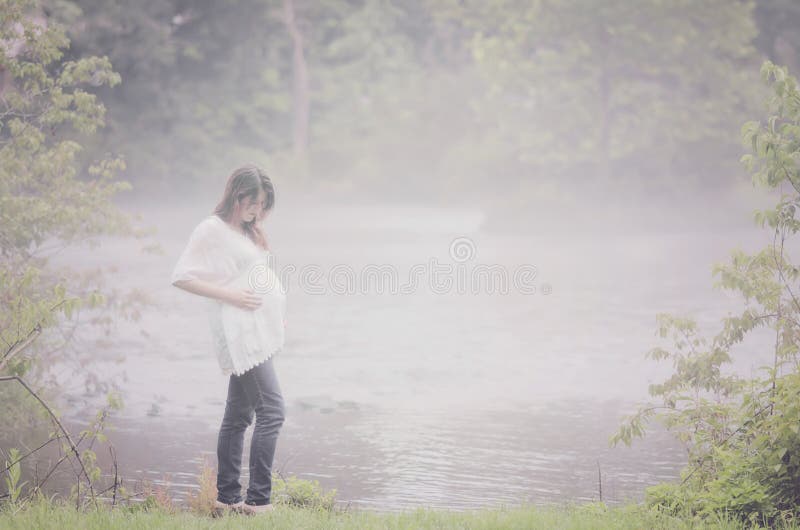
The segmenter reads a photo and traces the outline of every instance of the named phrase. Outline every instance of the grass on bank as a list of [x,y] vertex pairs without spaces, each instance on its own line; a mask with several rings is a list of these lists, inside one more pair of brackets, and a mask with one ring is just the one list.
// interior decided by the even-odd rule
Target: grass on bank
[[[578,506],[550,507],[527,506],[477,510],[464,512],[424,509],[409,510],[401,513],[382,513],[353,510],[342,511],[277,504],[275,512],[258,516],[230,515],[216,519],[181,509],[166,510],[158,505],[146,509],[125,507],[91,509],[77,511],[73,505],[41,499],[20,508],[7,506],[0,511],[0,529],[57,529],[114,530],[150,528],[169,529],[258,529],[266,528],[291,530],[302,529],[506,529],[682,529],[697,528],[742,529],[743,524],[722,520],[701,522],[667,516],[637,505],[609,508],[598,502]],[[793,523],[783,528],[800,528]]]
[[[251,516],[232,514],[217,518],[212,517],[216,492],[216,472],[204,459],[199,477],[199,486],[182,505],[175,503],[167,485],[157,486],[145,482],[136,502],[122,487],[116,506],[101,500],[96,507],[85,498],[80,510],[76,509],[75,498],[48,498],[41,494],[15,502],[0,503],[0,529],[108,530],[141,529],[234,529],[265,528],[294,530],[303,529],[397,529],[510,529],[568,529],[645,529],[649,530],[712,529],[734,530],[764,527],[744,525],[725,516],[703,521],[686,517],[676,517],[634,503],[613,508],[601,503],[555,506],[524,505],[462,511],[421,508],[394,513],[359,510],[336,503],[336,489],[325,491],[316,480],[273,474],[273,499],[276,509],[273,513]],[[790,520],[776,528],[800,530],[800,525]]]

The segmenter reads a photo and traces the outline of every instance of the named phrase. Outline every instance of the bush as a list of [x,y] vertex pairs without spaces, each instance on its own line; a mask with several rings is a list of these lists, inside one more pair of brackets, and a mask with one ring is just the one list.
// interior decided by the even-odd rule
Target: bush
[[[611,441],[630,443],[632,438],[645,434],[645,424],[652,418],[659,420],[685,443],[690,460],[679,484],[663,484],[647,490],[647,505],[666,512],[708,518],[726,514],[744,522],[770,525],[795,518],[800,511],[800,292],[795,292],[800,269],[790,262],[785,250],[800,228],[797,214],[800,209],[800,91],[796,80],[785,69],[765,61],[761,73],[774,92],[767,105],[772,113],[764,124],[750,121],[742,127],[743,140],[753,152],[741,158],[753,175],[753,183],[772,188],[788,188],[774,208],[755,212],[756,222],[771,229],[771,244],[753,256],[736,249],[729,265],[715,265],[713,272],[719,279],[715,286],[738,292],[747,304],[741,314],[723,319],[722,330],[710,341],[698,336],[696,323],[690,318],[658,314],[659,336],[673,340],[673,348],[653,348],[647,355],[656,360],[671,360],[676,370],[664,383],[650,386],[650,394],[662,402],[645,406],[625,421]],[[732,361],[730,348],[742,342],[749,332],[761,326],[774,331],[775,343],[771,362],[757,377],[743,378],[725,371]]]
[[336,488],[325,493],[322,489],[318,481],[301,479],[295,476],[291,476],[286,479],[280,477],[273,479],[273,496],[275,504],[284,504],[302,507],[316,508],[326,510],[333,510],[335,505]]

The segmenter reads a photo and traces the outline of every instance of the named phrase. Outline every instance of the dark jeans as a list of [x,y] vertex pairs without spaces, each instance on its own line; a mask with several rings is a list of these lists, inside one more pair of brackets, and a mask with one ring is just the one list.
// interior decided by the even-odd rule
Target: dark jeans
[[246,497],[247,504],[258,505],[269,504],[272,486],[272,466],[278,435],[285,418],[283,399],[274,368],[272,357],[239,376],[230,375],[225,413],[219,433],[217,450],[218,460],[217,488],[219,501],[228,504],[238,503],[242,500],[240,480],[241,464],[245,431],[255,417],[255,425],[251,441],[249,464],[250,479]]

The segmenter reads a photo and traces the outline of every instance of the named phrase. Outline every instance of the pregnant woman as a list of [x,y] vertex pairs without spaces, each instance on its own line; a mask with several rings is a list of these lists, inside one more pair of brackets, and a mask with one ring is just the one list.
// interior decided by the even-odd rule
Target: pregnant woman
[[[237,169],[230,175],[222,198],[212,214],[202,220],[194,229],[172,273],[171,284],[206,299],[213,344],[222,373],[229,376],[227,399],[217,445],[218,464],[216,514],[231,510],[251,514],[271,511],[272,467],[278,435],[284,420],[284,403],[273,364],[273,355],[282,349],[284,340],[286,297],[283,287],[269,265],[270,250],[259,224],[273,208],[275,195],[271,181],[259,167],[248,165]],[[245,501],[241,496],[240,474],[245,431],[254,419],[255,425],[251,441],[249,465],[250,479]]]

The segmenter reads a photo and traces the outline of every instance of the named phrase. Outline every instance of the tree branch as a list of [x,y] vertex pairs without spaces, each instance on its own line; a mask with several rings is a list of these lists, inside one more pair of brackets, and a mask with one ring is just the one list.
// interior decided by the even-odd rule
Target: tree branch
[[18,376],[0,376],[0,382],[11,381],[16,381],[42,405],[64,436],[68,443],[72,452],[76,458],[80,466],[82,473],[88,484],[92,500],[96,504],[96,499],[92,482],[87,472],[76,445],[66,429],[52,410],[45,401]]
[[[38,321],[28,334],[25,339],[19,340],[13,343],[8,351],[3,356],[2,361],[0,361],[0,372],[4,369],[9,361],[15,356],[30,345],[42,332],[42,321]],[[50,312],[53,312],[66,302],[66,300],[62,300],[49,309]]]
[[11,469],[15,465],[36,452],[40,450],[54,441],[62,438],[60,435],[49,439],[36,448],[28,452],[24,455],[18,458],[14,461],[9,464],[4,470],[0,470],[0,474],[4,473]]

